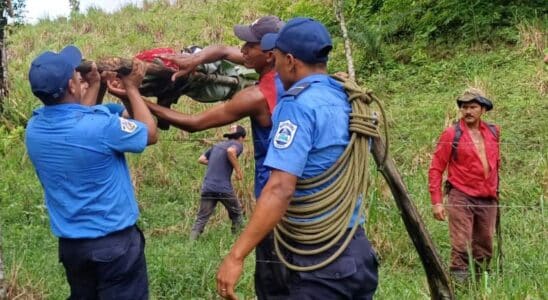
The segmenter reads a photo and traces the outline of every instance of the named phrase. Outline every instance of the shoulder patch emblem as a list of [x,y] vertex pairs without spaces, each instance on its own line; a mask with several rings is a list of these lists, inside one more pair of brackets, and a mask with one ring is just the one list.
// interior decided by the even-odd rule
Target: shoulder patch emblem
[[121,130],[125,132],[130,133],[134,132],[137,128],[137,124],[136,123],[125,118],[119,117],[120,120]]
[[276,131],[273,141],[274,147],[279,149],[283,149],[288,148],[291,144],[297,130],[298,126],[294,124],[289,120],[285,120],[287,121],[280,122]]

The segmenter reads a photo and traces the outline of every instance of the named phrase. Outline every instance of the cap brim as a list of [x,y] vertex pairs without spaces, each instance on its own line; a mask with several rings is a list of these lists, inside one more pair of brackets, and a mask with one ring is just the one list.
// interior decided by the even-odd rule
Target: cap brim
[[241,135],[238,133],[227,133],[223,135],[223,137],[231,139],[232,138],[237,138]]
[[274,49],[276,45],[276,41],[278,38],[279,34],[275,33],[267,33],[269,34],[265,34],[261,40],[260,46],[263,51],[270,51]]
[[250,25],[235,25],[233,29],[235,34],[240,40],[248,42],[256,43],[260,42],[258,38],[253,34],[249,26]]
[[480,105],[480,106],[485,107],[486,111],[489,111],[493,109],[493,106],[492,102],[486,99],[488,101],[480,101],[475,98],[471,98],[473,99],[457,99],[457,106],[460,108],[464,103],[468,103],[469,102],[474,101]]
[[59,56],[63,58],[64,60],[75,68],[81,64],[82,59],[82,55],[79,49],[73,45],[69,45],[63,49],[59,52]]

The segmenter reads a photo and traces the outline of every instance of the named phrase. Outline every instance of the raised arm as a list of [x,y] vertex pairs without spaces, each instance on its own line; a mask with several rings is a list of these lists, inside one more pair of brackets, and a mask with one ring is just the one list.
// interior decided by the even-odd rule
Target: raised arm
[[144,77],[145,71],[145,67],[144,63],[134,58],[133,62],[132,71],[129,75],[122,77],[122,81],[124,85],[127,95],[127,103],[125,100],[123,105],[126,105],[126,109],[130,112],[132,118],[146,124],[148,129],[148,134],[147,145],[155,144],[157,141],[157,125],[149,110],[145,104],[138,89]]
[[91,65],[91,71],[84,75],[83,78],[88,85],[88,87],[84,95],[82,95],[82,100],[81,104],[87,106],[92,106],[98,104],[98,96],[100,92],[101,82],[101,78],[96,65],[94,61]]
[[220,60],[227,60],[237,64],[244,64],[243,56],[239,48],[230,46],[212,45],[214,46],[209,46],[194,54],[186,55],[164,55],[158,56],[164,59],[170,60],[179,66],[179,71],[173,74],[172,79],[174,81],[178,78],[187,75],[196,69],[196,67],[202,64],[214,62]]

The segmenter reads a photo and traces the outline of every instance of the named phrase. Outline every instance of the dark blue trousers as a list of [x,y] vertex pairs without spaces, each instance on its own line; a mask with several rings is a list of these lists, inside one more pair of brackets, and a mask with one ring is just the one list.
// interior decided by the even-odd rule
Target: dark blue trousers
[[70,286],[71,293],[69,299],[101,299],[134,300],[148,299],[148,279],[144,251],[145,241],[142,233],[135,225],[123,230],[112,233],[106,236],[94,239],[59,239],[59,257],[66,271],[67,280]]
[[258,300],[286,300],[289,296],[288,282],[289,278],[289,271],[279,260],[274,247],[274,235],[271,231],[257,246],[255,250],[256,259],[254,283],[255,291]]
[[[289,285],[290,295],[288,299],[302,300],[315,299],[360,299],[367,300],[372,299],[378,284],[378,261],[375,253],[368,240],[362,227],[357,230],[348,246],[342,254],[333,262],[327,266],[321,269],[309,272],[300,272],[290,271],[290,278]],[[304,266],[312,265],[323,261],[337,250],[342,241],[340,241],[325,252],[317,255],[307,256],[292,254],[287,255],[290,262],[297,265]]]

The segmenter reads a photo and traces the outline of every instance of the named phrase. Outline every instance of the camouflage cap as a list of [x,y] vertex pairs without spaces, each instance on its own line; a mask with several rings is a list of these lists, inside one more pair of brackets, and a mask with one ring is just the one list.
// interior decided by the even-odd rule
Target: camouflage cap
[[457,98],[457,106],[460,108],[463,104],[467,102],[474,101],[486,108],[486,111],[490,111],[493,107],[493,106],[492,102],[488,99],[486,97],[483,91],[480,90],[476,88],[470,88],[466,90],[465,90],[462,95]]

